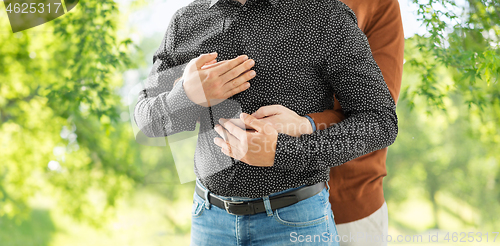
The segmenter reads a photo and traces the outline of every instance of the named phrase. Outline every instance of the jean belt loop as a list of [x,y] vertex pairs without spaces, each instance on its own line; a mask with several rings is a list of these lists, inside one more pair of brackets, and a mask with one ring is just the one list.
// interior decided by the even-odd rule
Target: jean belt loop
[[211,205],[209,199],[209,195],[210,197],[209,193],[210,193],[208,189],[205,189],[204,191],[205,207],[206,209],[210,210]]
[[327,191],[331,190],[330,189],[330,187],[328,181],[325,181],[327,187]]
[[263,200],[265,207],[267,215],[268,216],[273,216],[273,212],[271,206],[269,198],[269,196],[265,196],[264,195]]

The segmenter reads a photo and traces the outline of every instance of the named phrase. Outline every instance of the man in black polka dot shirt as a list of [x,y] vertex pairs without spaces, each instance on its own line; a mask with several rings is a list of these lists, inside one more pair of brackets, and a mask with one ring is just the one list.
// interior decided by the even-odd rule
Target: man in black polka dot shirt
[[[323,192],[278,209],[273,208],[286,203],[283,198],[272,200],[280,194],[296,191],[328,180],[330,167],[342,164],[357,157],[388,146],[394,142],[397,134],[397,120],[395,105],[379,69],[372,56],[366,37],[357,26],[355,14],[344,4],[336,0],[249,0],[243,3],[232,0],[198,0],[177,11],[170,24],[161,46],[155,54],[153,71],[135,107],[135,121],[147,137],[160,137],[184,131],[192,131],[200,122],[200,130],[195,156],[195,171],[198,186],[206,193],[203,201],[193,203],[193,214],[199,221],[193,219],[192,238],[194,244],[214,245],[214,241],[206,242],[206,235],[216,234],[209,239],[218,238],[217,244],[223,244],[224,230],[232,236],[250,232],[241,230],[252,228],[252,219],[265,213],[282,227],[274,226],[267,229],[278,246],[293,239],[290,225],[310,225],[294,232],[335,234],[328,198],[314,202],[313,197],[321,196]],[[280,133],[249,115],[263,106],[276,104],[285,106],[300,115],[323,111],[332,107],[334,93],[344,110],[346,119],[332,127],[297,137]],[[240,205],[224,203],[227,214],[215,216],[225,222],[224,215],[235,220],[218,225],[210,219],[210,202],[219,199],[244,199],[261,202],[266,211],[254,212],[259,205],[248,205],[246,200]],[[307,202],[311,202],[306,209],[320,214],[310,214],[300,211],[293,216],[294,207]],[[252,207],[249,215],[235,215],[230,208]],[[223,119],[239,117],[246,125],[247,131],[240,129],[237,122],[231,123]],[[267,233],[257,231],[246,242],[250,244]],[[258,225],[273,225],[259,216]],[[329,219],[323,223],[308,223],[324,217]],[[243,227],[234,227],[234,221],[241,221]],[[286,232],[289,237],[285,239],[279,236]],[[329,240],[326,245],[337,245]]]

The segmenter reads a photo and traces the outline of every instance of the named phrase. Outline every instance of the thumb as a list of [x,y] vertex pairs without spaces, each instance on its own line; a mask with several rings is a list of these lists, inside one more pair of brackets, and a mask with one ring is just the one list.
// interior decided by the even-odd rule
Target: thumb
[[245,113],[241,113],[240,116],[241,120],[247,125],[259,132],[262,132],[264,129],[266,123],[262,120],[260,120],[251,115]]
[[217,63],[217,61],[218,60],[214,59],[213,60],[206,63],[200,68],[205,69],[206,69],[210,67],[210,65]]
[[281,105],[270,105],[268,106],[264,106],[260,108],[255,112],[251,115],[254,116],[254,117],[259,119],[274,115],[282,113],[281,112]]
[[217,52],[212,52],[214,53],[204,54],[200,55],[196,60],[196,66],[198,70],[202,68],[206,63],[210,62],[216,58],[217,56]]

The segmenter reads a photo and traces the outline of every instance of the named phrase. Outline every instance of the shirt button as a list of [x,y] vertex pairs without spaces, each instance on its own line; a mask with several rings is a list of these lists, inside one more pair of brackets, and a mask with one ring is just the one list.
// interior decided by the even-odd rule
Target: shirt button
[[247,11],[247,7],[245,5],[242,9],[243,11]]

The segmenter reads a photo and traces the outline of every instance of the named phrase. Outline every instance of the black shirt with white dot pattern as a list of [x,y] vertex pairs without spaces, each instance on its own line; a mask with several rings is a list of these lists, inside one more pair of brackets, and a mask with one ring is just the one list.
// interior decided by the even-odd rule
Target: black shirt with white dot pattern
[[[394,142],[398,132],[395,105],[379,68],[373,58],[366,37],[358,27],[355,13],[339,0],[248,0],[244,5],[234,0],[197,0],[175,12],[160,48],[154,55],[154,66],[135,107],[135,119],[142,132],[149,137],[162,137],[184,131],[193,131],[199,120],[200,128],[195,155],[195,173],[202,183],[213,193],[224,196],[261,197],[286,189],[328,180],[330,167],[340,165],[357,157],[388,146]],[[279,133],[277,142],[275,160],[273,167],[255,167],[225,156],[212,141],[218,134],[213,130],[214,124],[221,118],[236,118],[240,112],[253,113],[262,106],[280,104],[302,115],[333,108],[333,94],[337,96],[346,116],[345,120],[329,128],[297,137],[293,137]],[[253,68],[258,76],[250,80],[251,88],[207,109],[188,100],[181,83],[173,83],[177,78],[181,77],[186,63],[202,54],[218,52],[218,61],[231,59],[244,53],[257,62]]]

